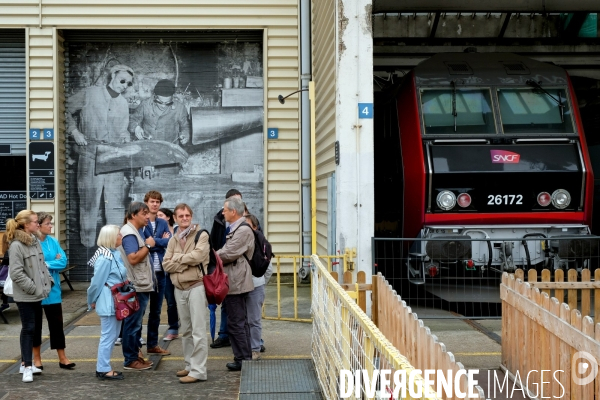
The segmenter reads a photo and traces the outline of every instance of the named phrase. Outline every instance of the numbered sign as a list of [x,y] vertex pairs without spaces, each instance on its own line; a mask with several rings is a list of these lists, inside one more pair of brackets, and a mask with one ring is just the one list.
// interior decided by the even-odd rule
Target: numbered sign
[[53,140],[54,138],[54,129],[52,128],[44,128],[43,131],[43,139],[46,140]]
[[373,119],[373,103],[358,103],[359,120],[360,119]]
[[268,128],[268,139],[278,139],[278,128]]
[[41,140],[41,130],[39,129],[30,129],[29,132],[29,139],[32,140]]

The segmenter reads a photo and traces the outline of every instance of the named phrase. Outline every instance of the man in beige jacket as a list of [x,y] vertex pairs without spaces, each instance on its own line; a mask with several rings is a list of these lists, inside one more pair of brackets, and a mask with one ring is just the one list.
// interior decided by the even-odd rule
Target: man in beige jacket
[[197,232],[201,231],[200,226],[192,223],[193,212],[187,204],[182,203],[176,206],[174,210],[175,219],[178,224],[178,230],[169,241],[163,261],[163,269],[170,274],[170,278],[175,288],[175,295],[180,321],[180,333],[182,341],[185,365],[184,369],[176,373],[181,383],[192,383],[207,380],[207,367],[208,343],[206,329],[207,300],[203,283],[201,265],[207,266],[209,262],[209,236],[206,232],[201,234],[196,244],[194,243]]
[[229,224],[230,231],[226,237],[226,243],[217,253],[223,261],[225,271],[229,278],[229,292],[223,302],[223,306],[228,316],[227,328],[234,356],[234,362],[227,363],[226,367],[231,370],[241,370],[243,360],[252,360],[249,327],[247,320],[246,300],[247,294],[254,289],[251,268],[244,255],[251,260],[254,250],[254,235],[251,227],[246,224],[241,224],[245,222],[244,214],[245,208],[241,198],[231,197],[225,201],[223,212],[225,219]]

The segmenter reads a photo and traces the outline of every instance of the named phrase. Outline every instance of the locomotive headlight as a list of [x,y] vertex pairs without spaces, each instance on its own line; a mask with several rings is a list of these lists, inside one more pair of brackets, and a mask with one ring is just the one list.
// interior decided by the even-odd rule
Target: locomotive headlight
[[453,208],[456,204],[456,197],[453,192],[447,191],[443,191],[438,194],[437,199],[437,203],[440,208],[444,210],[449,210]]
[[552,193],[552,203],[555,207],[559,209],[563,209],[569,206],[571,199],[569,192],[563,189],[558,189]]

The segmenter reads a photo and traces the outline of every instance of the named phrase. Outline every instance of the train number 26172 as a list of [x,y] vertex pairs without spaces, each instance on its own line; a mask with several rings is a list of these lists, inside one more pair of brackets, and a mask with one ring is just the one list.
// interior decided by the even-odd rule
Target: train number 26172
[[488,205],[522,205],[523,195],[488,195]]

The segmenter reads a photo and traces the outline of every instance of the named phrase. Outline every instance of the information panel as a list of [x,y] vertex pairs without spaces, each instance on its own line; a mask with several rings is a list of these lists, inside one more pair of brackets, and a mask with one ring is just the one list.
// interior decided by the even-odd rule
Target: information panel
[[10,218],[14,218],[19,212],[27,208],[27,193],[24,191],[2,191],[0,194],[0,231],[6,231],[6,220]]
[[51,142],[45,142],[31,142],[29,145],[29,193],[31,199],[54,199],[55,193],[55,177],[54,154],[54,144]]

